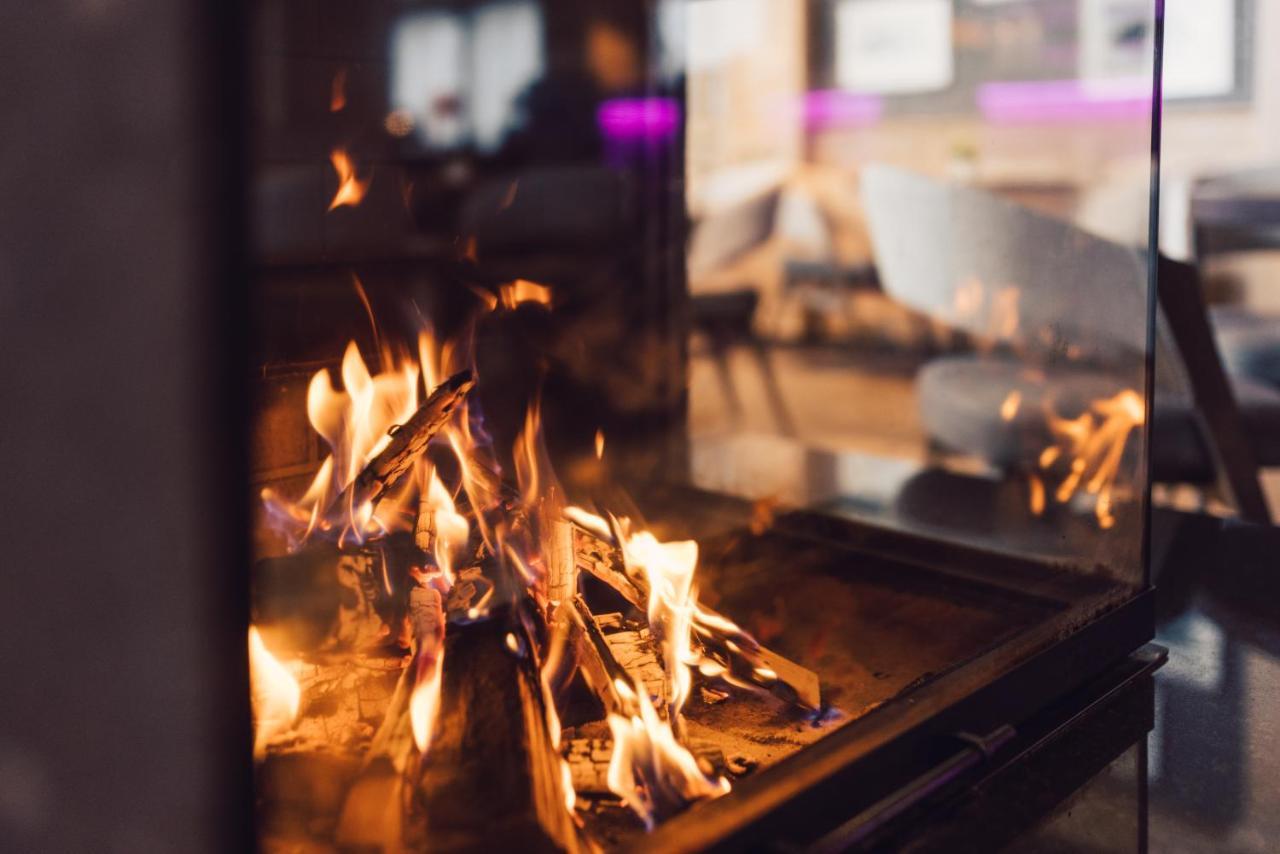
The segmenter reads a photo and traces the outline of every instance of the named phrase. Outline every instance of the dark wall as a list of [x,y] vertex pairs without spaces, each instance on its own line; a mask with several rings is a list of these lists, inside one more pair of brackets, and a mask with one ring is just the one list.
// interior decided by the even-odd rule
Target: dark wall
[[[236,340],[237,255],[227,247],[234,206],[235,99],[219,97],[235,85],[234,5],[170,0],[69,0],[9,6],[0,35],[6,123],[0,149],[0,371],[3,584],[0,601],[0,850],[189,851],[242,850],[248,750],[244,650],[242,531],[228,485],[241,478],[241,410],[228,382]],[[197,17],[204,6],[218,10],[218,20]]]

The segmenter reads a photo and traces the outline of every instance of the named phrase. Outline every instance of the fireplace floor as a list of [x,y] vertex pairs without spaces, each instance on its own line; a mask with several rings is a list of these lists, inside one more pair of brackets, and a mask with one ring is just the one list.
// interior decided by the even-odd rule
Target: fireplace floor
[[[778,531],[757,536],[731,532],[702,540],[699,586],[706,604],[733,618],[764,644],[819,674],[828,711],[819,721],[812,721],[770,696],[738,691],[727,701],[710,703],[697,690],[685,710],[690,738],[718,746],[730,767],[747,769],[747,775],[787,757],[893,699],[973,659],[1065,609],[1060,602],[937,573],[911,564],[815,542]],[[586,817],[592,834],[605,843],[623,843],[643,829],[628,812],[600,804]]]

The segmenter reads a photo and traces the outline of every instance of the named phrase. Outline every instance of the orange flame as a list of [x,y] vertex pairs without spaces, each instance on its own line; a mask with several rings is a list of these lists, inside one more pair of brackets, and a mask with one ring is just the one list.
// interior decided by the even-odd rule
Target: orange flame
[[517,279],[511,282],[501,285],[499,289],[499,298],[504,307],[512,310],[522,303],[531,302],[550,307],[552,300],[552,292],[550,287],[522,279]]
[[1029,507],[1034,515],[1039,516],[1043,514],[1045,507],[1045,489],[1044,484],[1040,477],[1032,473],[1028,478],[1029,488]]
[[602,459],[605,446],[605,436],[602,430],[598,429],[595,434],[595,454],[597,459]]
[[340,520],[321,518],[330,503],[390,441],[389,429],[407,420],[418,408],[417,382],[418,367],[406,358],[394,369],[371,376],[355,342],[349,342],[341,364],[342,391],[335,390],[330,372],[326,368],[313,375],[307,394],[307,410],[310,423],[332,451],[321,466],[305,495],[294,503],[265,488],[261,496],[274,517],[284,521],[291,540],[304,540],[317,531],[327,531],[337,525],[339,541],[351,535],[358,541],[405,526],[402,510],[409,497],[406,493],[384,497],[376,512],[370,503],[343,508]]
[[[567,634],[563,625],[553,628],[548,651],[539,670],[540,682],[547,726],[552,748],[559,757],[564,805],[569,814],[573,814],[576,807],[577,798],[568,761],[560,755],[563,732],[555,702],[552,684],[564,663]],[[509,634],[508,638],[515,639]]]
[[411,592],[410,611],[413,618],[415,635],[414,674],[415,680],[409,703],[409,715],[412,734],[420,754],[427,754],[440,703],[443,670],[445,623],[443,602],[450,585],[447,578],[437,573],[414,573],[420,585]]
[[1000,413],[1002,420],[1009,422],[1013,420],[1019,410],[1022,400],[1021,392],[1016,389],[1009,392],[1005,399],[1002,403],[1000,409]]
[[613,739],[613,750],[607,774],[607,785],[652,829],[656,820],[667,816],[695,800],[726,794],[730,789],[729,781],[722,777],[712,777],[704,773],[691,753],[677,741],[670,722],[661,719],[643,690],[635,690],[623,680],[617,680],[614,687],[630,714],[609,713],[608,720]]
[[330,112],[338,112],[344,109],[347,103],[346,90],[348,67],[343,65],[335,73],[332,80],[330,102],[329,106]]
[[699,663],[699,657],[692,651],[692,630],[696,599],[693,586],[693,577],[697,566],[698,548],[696,541],[661,542],[648,531],[627,534],[625,521],[620,527],[624,533],[622,544],[623,557],[629,573],[642,573],[648,579],[649,595],[647,608],[650,627],[658,641],[664,657],[664,668],[670,692],[670,719],[676,720],[691,691],[692,679],[689,665]]
[[429,748],[435,721],[439,710],[443,669],[440,661],[436,660],[430,666],[420,669],[410,698],[409,713],[412,734],[419,753],[425,755]]
[[450,586],[455,580],[455,564],[469,541],[470,527],[466,517],[457,512],[453,499],[433,468],[427,476],[428,482],[425,491],[426,499],[421,506],[420,512],[431,512],[435,531],[433,550],[436,563]]
[[[1145,423],[1145,411],[1142,397],[1135,390],[1127,389],[1112,397],[1095,400],[1086,412],[1074,419],[1066,419],[1049,414],[1049,427],[1054,436],[1054,443],[1044,449],[1039,458],[1040,468],[1047,469],[1060,459],[1069,459],[1069,471],[1054,493],[1058,503],[1066,503],[1084,486],[1085,492],[1096,497],[1095,514],[1100,528],[1109,529],[1115,521],[1112,511],[1115,485],[1127,440],[1133,429]],[[1033,491],[1033,512],[1035,496]]]
[[331,152],[330,160],[338,178],[339,186],[327,210],[332,211],[341,206],[357,206],[362,202],[372,179],[358,180],[354,165],[348,153],[344,148],[338,147]]
[[255,721],[255,756],[261,756],[265,751],[266,743],[272,736],[288,730],[296,718],[301,704],[301,689],[296,679],[284,665],[267,650],[256,627],[251,626],[248,632],[248,650],[250,671],[252,708]]

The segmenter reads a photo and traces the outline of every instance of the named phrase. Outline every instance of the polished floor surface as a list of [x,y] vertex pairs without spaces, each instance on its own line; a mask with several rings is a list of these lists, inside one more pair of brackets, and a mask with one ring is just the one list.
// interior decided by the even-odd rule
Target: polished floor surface
[[[1159,852],[1280,852],[1280,583],[1253,569],[1251,577],[1234,577],[1239,567],[1211,551],[1200,560],[1186,562],[1157,583],[1160,617],[1157,640],[1169,648],[1169,663],[1157,674],[1156,725],[1148,740],[1145,761],[1148,776],[1146,840],[1149,850]],[[822,445],[917,460],[925,455],[925,443],[916,413],[911,368],[789,348],[771,354],[777,382],[799,438]],[[747,350],[732,352],[728,371],[720,370],[711,358],[694,356],[691,380],[691,428],[694,433],[728,428],[736,431],[777,433],[782,422],[763,382],[761,363]],[[1123,808],[1121,793],[1144,760],[1126,754],[1096,784],[1101,797],[1077,799],[1048,832],[1030,837],[1012,847],[1020,851],[1138,851],[1133,835],[1089,832],[1109,825],[1096,819],[1096,811]],[[1280,476],[1266,477],[1273,507],[1280,508]],[[1276,550],[1273,569],[1280,578],[1280,550]]]

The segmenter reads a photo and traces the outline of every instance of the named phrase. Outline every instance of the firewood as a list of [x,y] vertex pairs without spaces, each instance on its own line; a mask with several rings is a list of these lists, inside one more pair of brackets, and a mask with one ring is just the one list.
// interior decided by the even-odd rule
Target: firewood
[[659,652],[648,628],[636,627],[607,632],[603,635],[618,662],[630,676],[633,684],[643,686],[655,708],[665,717],[670,701],[669,684]]
[[552,745],[539,677],[527,651],[532,647],[521,626],[507,616],[514,610],[509,605],[482,622],[451,626],[447,635],[440,706],[429,754],[421,765],[412,796],[412,821],[405,838],[409,848],[439,850],[581,850],[583,846],[573,817],[567,808],[560,757]]
[[298,677],[305,703],[293,728],[270,739],[256,773],[260,803],[265,820],[275,831],[324,837],[332,833],[349,788],[361,766],[361,758],[379,721],[384,718],[391,699],[396,675],[403,667],[401,658],[357,655],[340,660],[305,665]]
[[[415,754],[415,744],[409,712],[411,698],[415,684],[417,668],[413,663],[403,669],[381,725],[373,737],[361,771],[347,795],[336,830],[335,840],[340,846],[356,848],[369,847],[398,851],[404,836],[403,811],[405,778]],[[416,655],[437,654],[445,636],[443,599],[439,591],[431,587],[418,585],[410,590],[408,612],[416,647]]]
[[576,591],[577,570],[575,561],[574,528],[569,521],[553,514],[543,514],[540,523],[541,552],[546,572],[546,597],[552,604],[572,599]]
[[573,645],[583,679],[600,702],[605,712],[622,712],[622,702],[614,686],[618,679],[627,680],[630,675],[615,657],[612,649],[581,597],[575,596],[572,600],[562,603],[555,613],[570,626],[570,641]]
[[[815,673],[761,645],[730,621],[708,608],[699,605],[694,617],[695,639],[710,656],[720,661],[728,677],[766,690],[783,700],[811,712],[821,709],[820,683]],[[649,591],[646,579],[627,574],[621,553],[617,547],[575,523],[575,562],[579,569],[592,575],[612,588],[638,609],[647,612]]]
[[[569,765],[575,792],[581,796],[609,796],[611,791],[608,785],[608,770],[613,751],[613,739],[605,737],[579,737],[567,739],[563,749],[563,753]],[[688,747],[707,776],[723,776],[729,768],[721,748],[708,742],[695,741]]]
[[396,486],[462,402],[475,383],[474,375],[467,369],[454,375],[439,385],[413,415],[396,429],[386,447],[370,461],[351,483],[342,491],[326,510],[324,519],[341,519],[366,502],[376,503],[381,496]]

